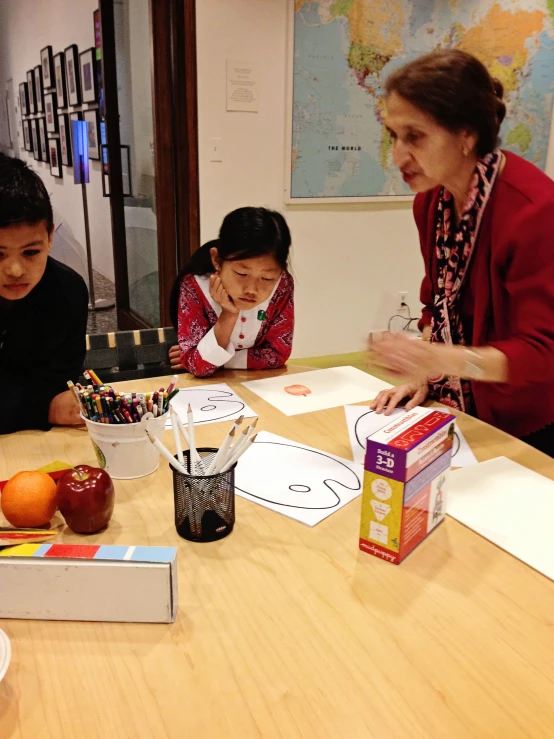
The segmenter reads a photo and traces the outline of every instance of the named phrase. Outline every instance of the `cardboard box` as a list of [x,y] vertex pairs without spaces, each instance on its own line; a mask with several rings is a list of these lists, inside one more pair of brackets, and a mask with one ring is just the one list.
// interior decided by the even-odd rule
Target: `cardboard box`
[[178,604],[177,583],[176,549],[172,547],[76,545],[70,544],[24,544],[0,550],[0,618],[94,621],[169,623],[175,619]]
[[445,517],[445,483],[450,467],[456,417],[433,409],[416,408],[397,419],[367,439],[359,546],[362,550],[398,565]]

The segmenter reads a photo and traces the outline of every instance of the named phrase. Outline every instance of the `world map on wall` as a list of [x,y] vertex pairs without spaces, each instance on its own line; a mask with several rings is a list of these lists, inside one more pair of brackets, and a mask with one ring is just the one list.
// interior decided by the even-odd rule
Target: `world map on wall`
[[436,49],[457,47],[477,56],[504,85],[507,116],[501,130],[502,146],[545,169],[554,94],[554,0],[294,0],[294,25],[290,199],[344,199],[406,195],[410,192],[392,162],[392,142],[384,126],[384,81],[393,70],[422,54]]

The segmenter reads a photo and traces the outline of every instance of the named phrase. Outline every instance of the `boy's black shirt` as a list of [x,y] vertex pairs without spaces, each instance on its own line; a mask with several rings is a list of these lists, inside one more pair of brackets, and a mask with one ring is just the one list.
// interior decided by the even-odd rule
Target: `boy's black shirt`
[[11,302],[8,308],[0,303],[0,433],[4,434],[25,429],[49,430],[48,415],[50,402],[54,396],[67,390],[67,380],[76,382],[81,372],[86,350],[86,331],[88,312],[88,291],[83,278],[70,268],[48,256],[46,270],[41,280],[28,296]]

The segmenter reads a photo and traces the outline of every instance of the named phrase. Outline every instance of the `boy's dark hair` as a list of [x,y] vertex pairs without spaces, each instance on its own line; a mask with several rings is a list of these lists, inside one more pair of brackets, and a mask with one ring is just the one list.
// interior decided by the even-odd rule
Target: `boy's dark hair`
[[45,220],[46,227],[49,234],[53,231],[53,212],[49,196],[45,186],[39,175],[28,167],[24,161],[0,153],[0,229],[21,224],[33,225]]
[[459,49],[443,49],[419,57],[391,74],[386,81],[385,88],[387,96],[394,92],[431,116],[443,126],[453,132],[466,129],[475,131],[478,137],[477,148],[478,155],[482,157],[492,151],[498,144],[499,130],[506,113],[506,107],[503,101],[503,86],[499,80],[491,76],[485,66],[475,57]]
[[243,207],[229,213],[223,221],[218,238],[203,245],[195,253],[179,274],[172,288],[170,299],[170,316],[176,331],[177,325],[178,305],[181,281],[186,274],[201,275],[215,272],[209,249],[213,247],[217,248],[219,256],[223,261],[236,261],[268,255],[272,255],[283,270],[287,270],[291,239],[291,234],[285,219],[280,213],[261,207]]

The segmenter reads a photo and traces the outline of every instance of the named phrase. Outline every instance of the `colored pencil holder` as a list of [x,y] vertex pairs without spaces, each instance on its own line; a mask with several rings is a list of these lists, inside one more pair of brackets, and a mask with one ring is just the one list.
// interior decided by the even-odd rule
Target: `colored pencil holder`
[[[177,532],[182,538],[196,542],[208,542],[222,539],[232,531],[235,520],[235,464],[226,472],[204,476],[180,473],[172,467],[175,511],[175,525]],[[212,460],[219,449],[211,448],[198,448],[197,451],[206,468]],[[186,470],[191,471],[190,450],[186,450],[183,453]]]
[[105,424],[93,421],[82,416],[87,428],[100,467],[104,469],[115,479],[132,479],[142,477],[153,473],[159,466],[160,454],[150,441],[146,433],[146,428],[153,435],[161,441],[168,416],[165,414],[145,422],[129,424]]

